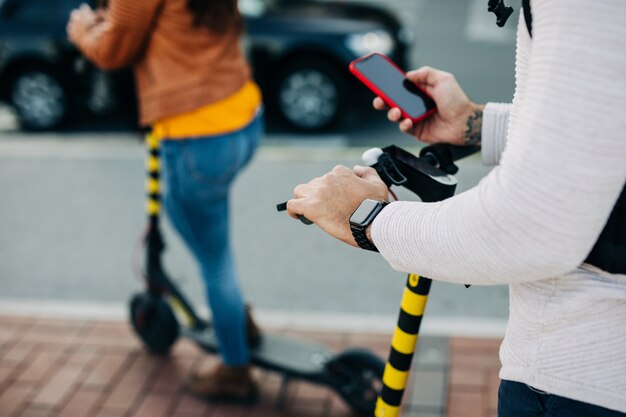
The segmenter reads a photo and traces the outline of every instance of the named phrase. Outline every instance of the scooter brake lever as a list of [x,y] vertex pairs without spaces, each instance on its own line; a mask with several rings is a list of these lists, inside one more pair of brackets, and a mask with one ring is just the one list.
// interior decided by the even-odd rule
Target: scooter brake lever
[[[298,218],[303,224],[308,225],[309,225],[313,224],[313,222],[309,220],[309,219],[302,215],[299,215]],[[277,205],[277,211],[286,211],[287,209],[287,202],[282,203],[278,204]]]

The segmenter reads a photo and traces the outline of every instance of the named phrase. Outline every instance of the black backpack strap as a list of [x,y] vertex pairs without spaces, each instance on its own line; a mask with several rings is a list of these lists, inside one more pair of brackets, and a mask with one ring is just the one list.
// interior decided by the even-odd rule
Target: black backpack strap
[[588,257],[585,261],[608,272],[613,273],[626,274],[626,186],[622,192],[601,234]]
[[531,9],[530,0],[522,0],[522,5],[524,16],[524,18],[529,35],[532,37],[532,14]]
[[626,185],[622,191],[603,230],[589,255],[585,261],[608,272],[613,273],[626,274]]

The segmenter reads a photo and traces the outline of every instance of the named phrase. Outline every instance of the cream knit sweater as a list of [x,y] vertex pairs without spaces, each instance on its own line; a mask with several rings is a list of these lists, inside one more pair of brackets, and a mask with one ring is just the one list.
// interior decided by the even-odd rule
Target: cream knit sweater
[[517,38],[516,89],[512,105],[488,103],[483,115],[483,161],[498,165],[477,187],[440,203],[397,202],[387,206],[372,225],[372,239],[384,257],[396,270],[416,273],[447,282],[477,284],[510,284],[510,317],[500,355],[502,363],[500,378],[522,382],[550,393],[626,412],[626,276],[607,274],[582,264],[600,233],[626,180],[626,0],[533,0],[533,39],[529,36],[521,13]]

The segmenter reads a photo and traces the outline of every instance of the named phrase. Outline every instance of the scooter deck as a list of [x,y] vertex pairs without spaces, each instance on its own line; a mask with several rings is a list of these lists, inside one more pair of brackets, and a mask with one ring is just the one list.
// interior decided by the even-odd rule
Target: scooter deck
[[[251,363],[266,369],[277,371],[285,374],[308,378],[314,377],[322,373],[327,362],[333,357],[334,353],[325,346],[310,342],[280,335],[263,333],[259,346],[250,349]],[[195,341],[206,351],[218,354],[218,344],[216,336],[212,330],[201,331],[184,329],[183,334]]]

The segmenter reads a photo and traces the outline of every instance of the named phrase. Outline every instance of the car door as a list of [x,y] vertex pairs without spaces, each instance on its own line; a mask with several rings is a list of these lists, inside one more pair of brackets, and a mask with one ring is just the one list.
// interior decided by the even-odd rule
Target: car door
[[54,20],[55,2],[48,0],[4,0],[0,6],[0,36],[36,37],[50,34],[59,23]]

